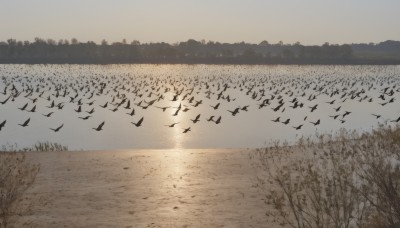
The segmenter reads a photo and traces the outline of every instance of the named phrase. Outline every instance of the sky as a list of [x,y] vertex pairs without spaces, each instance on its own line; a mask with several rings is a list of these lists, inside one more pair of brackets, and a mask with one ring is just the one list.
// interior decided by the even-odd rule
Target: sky
[[121,41],[124,37],[127,41],[138,40],[143,43],[148,42],[164,42],[173,43],[190,39],[225,42],[231,43],[244,41],[250,43],[258,43],[265,40],[271,43],[282,41],[286,44],[300,42],[307,45],[312,44],[320,45],[326,42],[337,44],[350,43],[375,43],[387,40],[400,40],[400,0],[218,0],[0,0],[0,40],[4,41],[10,38],[32,41],[35,37],[50,38],[55,40],[76,38],[83,43],[89,40],[99,43],[103,38],[110,42]]

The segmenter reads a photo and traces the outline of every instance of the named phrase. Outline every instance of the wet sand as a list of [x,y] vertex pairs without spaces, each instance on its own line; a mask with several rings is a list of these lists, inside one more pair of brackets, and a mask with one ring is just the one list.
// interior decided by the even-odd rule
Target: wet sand
[[18,225],[30,224],[39,227],[270,227],[267,222],[265,214],[266,209],[256,185],[256,171],[248,157],[252,150],[224,149],[197,149],[195,150],[141,150],[81,152],[50,152],[28,153],[27,158],[30,162],[40,163],[41,169],[33,188],[29,190],[28,197],[40,199],[31,214],[22,216],[19,220]]

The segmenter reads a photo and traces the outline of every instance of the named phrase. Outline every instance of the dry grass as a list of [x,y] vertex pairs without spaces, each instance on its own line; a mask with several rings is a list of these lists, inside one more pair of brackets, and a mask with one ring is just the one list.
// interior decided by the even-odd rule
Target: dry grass
[[400,127],[382,126],[371,133],[359,134],[343,130],[335,135],[328,135],[318,136],[316,140],[302,139],[293,147],[277,143],[272,147],[260,149],[252,159],[261,171],[258,177],[258,185],[265,198],[265,203],[274,208],[266,213],[272,223],[288,227],[299,227],[303,228],[314,227],[333,227],[337,228],[360,227],[399,227],[400,223]]
[[10,226],[10,224],[14,224],[20,215],[25,213],[29,213],[35,202],[27,200],[24,201],[24,196],[26,192],[33,184],[40,169],[39,165],[31,164],[25,160],[25,151],[66,151],[68,148],[57,143],[45,142],[39,142],[30,147],[19,149],[17,145],[8,144],[1,147],[0,158],[0,228],[4,228]]
[[36,176],[39,171],[39,166],[30,164],[25,160],[25,156],[23,153],[11,152],[1,152],[0,155],[0,227],[4,228],[9,226],[13,219],[17,219],[20,214],[25,212],[30,209],[30,205],[23,205],[21,202],[26,191],[31,187],[35,180]]

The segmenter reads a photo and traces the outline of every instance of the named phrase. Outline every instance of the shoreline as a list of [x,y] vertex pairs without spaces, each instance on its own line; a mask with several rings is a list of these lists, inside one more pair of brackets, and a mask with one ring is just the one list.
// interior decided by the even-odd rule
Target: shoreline
[[28,162],[35,164],[39,163],[41,169],[33,186],[27,193],[27,197],[31,199],[41,199],[34,207],[31,214],[21,216],[16,225],[33,224],[39,227],[108,227],[112,226],[127,227],[215,227],[223,226],[236,227],[262,227],[267,221],[265,214],[266,208],[262,200],[263,195],[259,193],[256,184],[256,171],[251,162],[249,156],[254,150],[250,149],[186,149],[184,150],[140,150],[114,151],[98,151],[94,153],[90,151],[25,153]]
[[38,65],[111,65],[122,64],[120,65],[151,64],[182,65],[400,65],[400,59],[364,59],[360,58],[348,59],[253,59],[249,60],[237,58],[216,58],[214,59],[99,59],[95,60],[79,59],[0,59],[0,64],[15,64]]

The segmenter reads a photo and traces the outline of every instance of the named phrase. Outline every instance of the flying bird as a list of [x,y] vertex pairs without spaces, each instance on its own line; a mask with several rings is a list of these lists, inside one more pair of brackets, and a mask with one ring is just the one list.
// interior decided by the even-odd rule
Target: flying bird
[[58,132],[64,125],[63,123],[62,125],[55,129],[51,128],[49,129],[55,132]]
[[104,126],[105,122],[104,120],[97,128],[91,128],[97,131],[99,131],[103,130],[102,127]]
[[5,125],[6,123],[6,120],[4,120],[0,125],[0,132]]
[[23,127],[27,127],[30,121],[30,118],[29,118],[22,124],[17,124]]
[[144,117],[142,117],[137,123],[131,122],[131,123],[137,127],[140,127],[143,121]]

